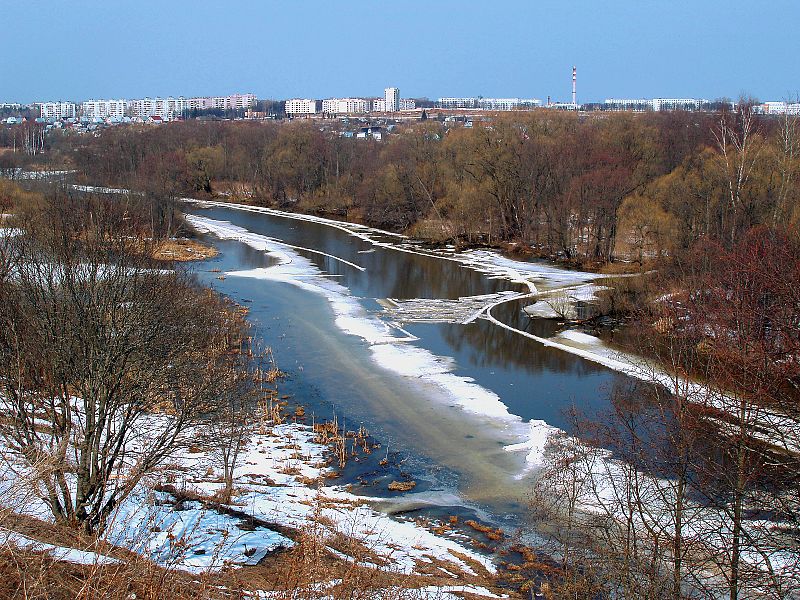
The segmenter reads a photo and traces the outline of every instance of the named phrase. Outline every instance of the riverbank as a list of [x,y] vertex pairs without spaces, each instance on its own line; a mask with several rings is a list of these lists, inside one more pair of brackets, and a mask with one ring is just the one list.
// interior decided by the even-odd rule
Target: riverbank
[[405,230],[393,231],[382,230],[370,224],[356,214],[348,215],[348,220],[340,220],[338,215],[316,209],[304,210],[302,204],[296,204],[292,210],[274,209],[254,202],[247,197],[228,194],[216,194],[206,200],[240,207],[267,208],[280,213],[301,215],[327,222],[338,222],[362,227],[389,235],[396,235],[412,239],[430,250],[454,250],[458,252],[483,251],[496,251],[524,262],[533,259],[549,262],[569,270],[577,270],[610,276],[625,274],[635,274],[647,270],[646,266],[635,263],[626,256],[616,257],[613,261],[583,260],[569,259],[560,254],[553,254],[538,250],[535,246],[515,240],[502,240],[496,241],[486,240],[476,241],[457,238],[442,232],[452,231],[453,227],[437,222],[435,226],[430,226],[423,222],[416,223]]
[[[344,597],[339,594],[355,585],[360,592],[396,588],[412,598],[514,598],[490,557],[472,548],[474,542],[453,523],[389,517],[370,506],[376,499],[350,494],[345,488],[327,485],[326,480],[334,474],[334,452],[313,428],[302,423],[256,420],[234,473],[234,498],[228,503],[219,501],[223,483],[210,447],[193,446],[173,457],[134,491],[115,514],[102,541],[74,538],[71,545],[38,539],[30,520],[22,533],[13,530],[22,517],[48,520],[46,507],[19,484],[26,479],[19,473],[15,484],[6,480],[2,490],[3,505],[21,516],[4,519],[4,542],[12,547],[47,553],[57,560],[99,567],[124,560],[123,548],[147,558],[166,571],[189,572],[202,579],[213,576],[219,585],[248,590],[252,595],[307,591],[326,591],[320,597]],[[303,557],[313,551],[317,565],[303,565]],[[309,572],[291,572],[299,567],[307,567]]]

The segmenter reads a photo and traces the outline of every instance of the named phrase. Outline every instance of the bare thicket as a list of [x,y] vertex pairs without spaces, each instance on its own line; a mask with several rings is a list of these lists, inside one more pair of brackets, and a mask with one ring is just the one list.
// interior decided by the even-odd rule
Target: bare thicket
[[547,527],[554,527],[554,551],[563,558],[563,589],[625,597],[786,598],[798,593],[800,538],[797,533],[800,516],[800,438],[797,432],[800,335],[798,328],[800,274],[797,243],[776,234],[753,232],[729,251],[715,246],[702,248],[683,275],[684,294],[663,298],[640,311],[635,351],[655,358],[661,367],[639,364],[644,380],[615,387],[608,413],[584,416],[575,420],[576,434],[585,441],[564,435],[552,438],[545,468],[534,491],[533,511]]
[[113,511],[143,477],[184,442],[183,434],[209,406],[213,384],[210,368],[219,355],[229,352],[230,336],[223,316],[227,308],[221,301],[180,274],[155,271],[121,234],[115,213],[103,210],[103,203],[56,197],[47,207],[47,217],[23,223],[25,230],[3,249],[4,277],[0,286],[0,401],[5,418],[0,425],[0,435],[23,468],[36,468],[38,492],[58,522],[82,527],[87,532],[102,530]]
[[241,452],[246,448],[251,433],[256,424],[256,415],[275,424],[281,423],[280,406],[276,401],[277,395],[276,381],[280,376],[270,349],[263,349],[249,337],[244,337],[248,327],[241,313],[232,313],[232,318],[236,321],[234,345],[239,340],[238,347],[222,356],[215,366],[214,387],[211,392],[213,409],[203,424],[203,443],[208,448],[212,464],[221,472],[224,485],[220,494],[220,501],[230,504],[234,490],[234,476]]

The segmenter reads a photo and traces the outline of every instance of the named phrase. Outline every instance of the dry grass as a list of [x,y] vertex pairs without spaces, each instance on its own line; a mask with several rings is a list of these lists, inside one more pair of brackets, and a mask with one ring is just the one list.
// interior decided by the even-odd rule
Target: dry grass
[[133,555],[118,564],[105,565],[91,564],[81,565],[53,559],[47,552],[21,549],[7,543],[0,551],[0,598],[49,599],[68,599],[149,600],[168,598],[179,600],[199,598],[220,599],[239,597],[230,590],[225,591],[214,588],[210,583],[181,572],[162,568],[143,558]]
[[168,261],[185,262],[199,260],[203,260],[217,256],[218,252],[216,248],[202,243],[196,240],[183,238],[181,239],[173,239],[163,240],[157,243],[154,248],[152,253],[153,259],[164,261]]
[[416,486],[416,481],[393,481],[387,485],[390,491],[409,491]]
[[[32,538],[62,546],[97,551],[121,560],[117,565],[81,565],[55,560],[48,553],[23,549],[7,544],[0,549],[0,598],[51,599],[71,599],[152,600],[166,598],[181,600],[195,598],[222,600],[254,597],[257,590],[271,591],[275,599],[314,600],[325,597],[335,600],[414,600],[421,596],[419,589],[431,586],[476,585],[498,592],[497,579],[469,557],[453,553],[467,563],[474,573],[456,568],[453,562],[439,560],[417,561],[415,575],[403,574],[394,564],[391,557],[380,556],[356,538],[340,534],[333,536],[324,533],[322,525],[313,522],[291,534],[296,544],[292,549],[272,552],[257,565],[194,576],[175,569],[162,567],[126,550],[101,542],[93,542],[66,528],[15,515],[3,524]],[[502,593],[518,599],[512,590],[504,589]],[[463,593],[464,598],[478,597]]]

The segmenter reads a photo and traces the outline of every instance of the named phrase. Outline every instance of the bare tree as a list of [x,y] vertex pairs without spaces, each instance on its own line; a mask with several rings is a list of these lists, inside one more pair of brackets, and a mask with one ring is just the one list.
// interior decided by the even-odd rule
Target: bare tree
[[741,99],[735,113],[723,112],[713,132],[718,147],[723,180],[726,186],[731,217],[730,226],[730,242],[734,241],[739,226],[738,217],[746,208],[745,192],[759,157],[760,148],[757,142],[759,132],[754,113],[752,101]]
[[795,193],[793,185],[799,168],[798,161],[800,154],[800,139],[798,139],[798,116],[789,114],[788,109],[781,120],[777,138],[779,154],[779,186],[774,208],[773,219],[773,227],[780,227],[784,218],[791,215],[786,214]]
[[0,434],[21,463],[37,471],[38,490],[56,520],[93,532],[103,529],[109,516],[141,479],[184,442],[183,434],[205,409],[210,397],[209,363],[228,349],[224,303],[178,274],[155,271],[129,250],[127,240],[117,240],[102,210],[93,214],[92,225],[79,232],[69,227],[70,216],[52,205],[49,226],[30,224],[30,231],[14,239],[20,257],[1,284],[0,329]]

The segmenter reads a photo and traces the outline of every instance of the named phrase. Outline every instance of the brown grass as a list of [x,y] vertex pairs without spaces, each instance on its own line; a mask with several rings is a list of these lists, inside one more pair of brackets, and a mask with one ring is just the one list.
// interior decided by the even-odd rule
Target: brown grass
[[152,255],[154,259],[164,261],[170,261],[185,262],[212,258],[218,255],[218,250],[212,246],[204,244],[196,240],[182,238],[184,239],[174,239],[162,240],[155,245]]
[[393,481],[387,485],[390,491],[409,491],[416,486],[416,481],[403,481],[401,482],[397,481]]
[[[97,551],[121,560],[120,565],[79,565],[55,560],[45,552],[26,550],[7,545],[0,550],[0,598],[53,599],[58,600],[70,598],[120,600],[134,598],[141,600],[198,598],[220,600],[247,598],[254,590],[273,590],[279,598],[312,600],[323,597],[345,600],[412,600],[418,597],[417,589],[426,586],[471,585],[482,586],[498,592],[497,579],[469,557],[453,553],[468,564],[474,573],[459,569],[454,563],[432,558],[428,561],[417,561],[417,574],[407,575],[399,572],[390,557],[380,556],[356,538],[340,534],[322,534],[322,527],[313,523],[290,534],[296,544],[293,548],[270,553],[257,565],[201,575],[192,575],[173,569],[164,568],[126,550],[103,543],[92,543],[71,530],[26,517],[15,516],[3,524],[33,538],[62,546]],[[336,555],[333,550],[344,553],[355,560],[348,560]],[[511,598],[518,598],[512,590],[504,589]]]

